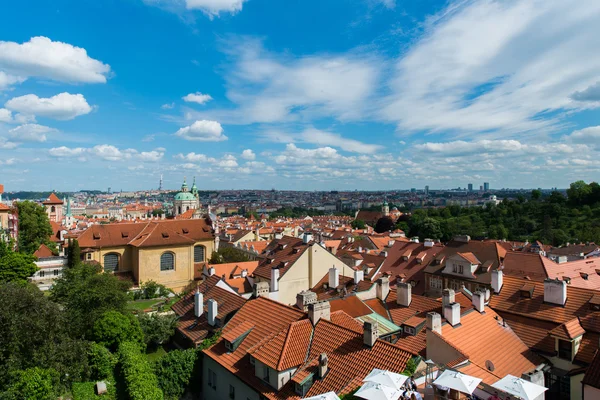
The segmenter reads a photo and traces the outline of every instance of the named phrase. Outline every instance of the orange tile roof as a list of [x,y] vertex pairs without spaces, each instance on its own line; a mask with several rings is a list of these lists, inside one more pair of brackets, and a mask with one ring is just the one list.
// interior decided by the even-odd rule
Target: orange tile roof
[[223,339],[232,342],[234,341],[254,327],[254,324],[250,321],[245,321],[221,336]]
[[545,267],[545,263],[551,261],[539,254],[532,253],[516,252],[511,251],[506,253],[503,263],[503,272],[505,275],[520,278],[528,277],[532,280],[538,281],[542,281],[548,277]]
[[339,311],[343,311],[352,317],[355,318],[373,313],[373,310],[366,305],[361,299],[354,295],[352,295],[342,298],[334,299],[329,301],[331,312]]
[[54,254],[46,245],[42,243],[39,248],[35,251],[33,255],[39,259],[40,258],[52,257]]
[[47,205],[60,205],[64,204],[63,201],[58,198],[55,193],[51,193],[48,198],[44,201],[43,200],[42,204]]
[[2,203],[0,203],[0,210],[10,210],[10,207],[9,207]]
[[472,264],[478,264],[476,265],[482,264],[472,252],[468,252],[464,253],[458,252],[457,255],[458,255],[464,259]]
[[600,390],[600,350],[597,350],[593,359],[588,368],[582,381],[583,384],[594,387]]
[[312,332],[312,324],[310,320],[305,319],[296,322],[292,322],[287,329],[280,332],[270,339],[254,349],[249,353],[254,357],[266,365],[278,371],[283,371],[298,366],[304,362],[310,343]]
[[415,315],[424,316],[429,312],[435,311],[441,313],[442,303],[434,299],[413,294],[411,297],[411,304],[407,307],[397,304],[397,295],[396,290],[391,290],[386,300],[386,306],[392,318],[393,323],[399,326],[403,324],[407,320]]
[[238,278],[234,278],[226,279],[225,282],[239,294],[244,294],[252,292],[253,288],[248,277],[240,277]]
[[257,267],[259,263],[258,261],[246,261],[244,262],[240,262],[217,264],[210,264],[207,266],[215,268],[215,275],[220,277],[225,276],[225,279],[230,279],[233,275],[237,275],[241,274],[241,270],[248,269],[248,275],[252,274]]
[[549,331],[550,335],[566,340],[572,340],[578,337],[584,335],[585,331],[580,324],[578,317],[564,323]]
[[345,312],[340,310],[341,311],[337,311],[331,312],[330,316],[330,320],[337,325],[341,326],[359,333],[363,333],[363,325],[355,319],[353,318]]
[[255,270],[254,274],[270,280],[272,268],[279,268],[281,277],[289,270],[298,258],[303,254],[305,250],[309,248],[309,244],[304,244],[302,239],[286,236],[282,237],[284,238],[273,240],[264,251],[265,258],[261,260],[258,267]]

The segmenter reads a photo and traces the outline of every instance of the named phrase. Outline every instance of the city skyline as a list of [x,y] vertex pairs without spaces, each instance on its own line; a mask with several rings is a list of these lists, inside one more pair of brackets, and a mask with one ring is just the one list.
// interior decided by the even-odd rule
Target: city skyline
[[52,189],[65,191],[122,186],[125,191],[155,189],[162,174],[165,188],[177,190],[183,177],[197,176],[199,189],[380,190],[420,188],[451,189],[473,183],[475,191],[486,181],[494,188],[566,187],[575,180],[593,181],[600,168],[596,158],[600,96],[600,58],[595,51],[600,3],[586,0],[576,9],[561,1],[456,1],[402,2],[391,0],[364,0],[320,2],[270,2],[266,0],[132,0],[94,4],[29,0],[7,4],[0,16],[0,171],[7,190],[47,190],[50,178]]

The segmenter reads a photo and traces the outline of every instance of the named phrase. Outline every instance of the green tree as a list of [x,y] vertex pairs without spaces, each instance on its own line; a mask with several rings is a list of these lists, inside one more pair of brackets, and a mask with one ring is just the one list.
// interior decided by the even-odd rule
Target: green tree
[[156,313],[150,315],[143,313],[138,316],[140,325],[143,332],[145,344],[151,348],[155,348],[164,343],[169,341],[169,340],[173,335],[177,326],[177,317],[173,315],[160,315]]
[[244,252],[238,249],[230,247],[222,247],[217,252],[213,252],[209,261],[210,264],[218,264],[240,262],[244,262],[250,260],[248,255]]
[[424,218],[419,227],[418,236],[422,239],[428,238],[435,239],[440,239],[442,236],[442,232],[440,224],[437,220],[433,218],[428,217]]
[[144,334],[141,329],[140,324],[136,317],[130,314],[126,314],[116,311],[108,311],[95,321],[93,329],[93,337],[95,341],[114,351],[117,349],[120,343],[127,341],[134,343],[142,344],[144,339]]
[[395,224],[394,223],[390,217],[385,216],[385,217],[380,218],[376,223],[374,228],[375,232],[380,233],[388,232],[393,230],[395,228]]
[[124,342],[119,345],[118,353],[121,370],[129,400],[163,400],[165,396],[159,387],[158,380],[145,355],[141,353],[138,343],[128,342]]
[[18,234],[18,249],[20,252],[32,254],[39,248],[42,243],[47,245],[53,252],[56,248],[54,243],[49,238],[54,234],[44,207],[28,200],[22,202],[17,202],[16,205],[18,212],[19,229]]
[[0,282],[17,282],[23,284],[27,283],[27,278],[31,276],[39,269],[34,263],[35,257],[31,255],[27,254],[13,252],[10,248],[10,245],[1,240],[0,241]]
[[155,373],[158,379],[159,386],[162,390],[167,400],[177,400],[182,396],[188,387],[197,358],[197,351],[192,348],[187,350],[175,350],[168,353],[163,356],[155,363],[154,368]]
[[531,193],[531,199],[535,201],[540,200],[542,196],[542,192],[540,190],[536,189],[533,189]]
[[366,227],[366,225],[364,221],[362,220],[355,220],[351,222],[351,225],[353,229],[365,229]]
[[51,299],[64,306],[68,316],[70,327],[74,334],[80,337],[90,337],[95,321],[107,311],[113,311],[124,312],[128,301],[127,290],[132,286],[130,282],[120,280],[112,274],[101,272],[100,266],[96,264],[81,263],[70,269],[64,269],[62,277],[56,280],[51,291]]
[[92,342],[88,351],[88,359],[90,370],[90,376],[92,380],[97,381],[111,378],[117,361],[116,357],[105,347],[99,344]]
[[25,399],[32,400],[56,400],[60,390],[59,381],[59,373],[53,369],[43,369],[38,367],[34,367],[24,370],[15,372],[11,382],[6,391],[6,399],[17,400]]
[[69,241],[67,263],[68,268],[72,268],[76,265],[81,262],[81,254],[80,247],[77,240],[75,239]]

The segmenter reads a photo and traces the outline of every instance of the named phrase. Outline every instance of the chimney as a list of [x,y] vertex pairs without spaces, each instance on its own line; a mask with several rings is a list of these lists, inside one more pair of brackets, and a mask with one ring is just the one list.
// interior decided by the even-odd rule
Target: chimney
[[429,312],[428,314],[427,312],[427,320],[426,324],[427,328],[441,335],[442,334],[441,321],[441,315],[437,313],[433,312]]
[[455,241],[467,243],[470,242],[470,238],[471,239],[469,235],[457,235],[459,236],[455,236],[454,239]]
[[395,241],[396,240],[391,239],[389,240],[388,241],[388,247],[392,247],[394,245]]
[[495,294],[499,293],[503,285],[503,272],[500,270],[493,270],[491,273],[491,282],[492,290],[493,290]]
[[198,288],[196,292],[194,295],[194,313],[195,317],[199,318],[203,313],[203,295]]
[[476,291],[472,296],[472,302],[473,306],[478,312],[482,313],[484,312],[485,302],[485,294],[479,291]]
[[484,292],[485,297],[485,301],[486,303],[489,302],[491,294],[490,290],[487,287]]
[[319,379],[323,379],[327,373],[328,371],[328,358],[326,354],[327,353],[321,353],[319,357],[318,380]]
[[308,305],[308,310],[309,318],[314,325],[316,325],[318,321],[322,318],[330,321],[330,306],[329,302],[325,301],[316,302]]
[[266,282],[258,282],[253,285],[253,296],[254,298],[263,297],[269,298],[269,284]]
[[280,273],[278,268],[271,268],[271,274],[270,291],[273,292],[277,292],[278,290],[278,285],[279,275]]
[[248,273],[248,270],[247,269],[243,269],[241,272],[241,277],[245,277],[243,278],[247,277]]
[[378,328],[378,324],[377,320],[372,322],[364,322],[363,328],[364,326],[363,340],[364,344],[369,347],[373,347],[379,336]]
[[312,233],[306,232],[303,236],[303,243],[306,244],[307,244],[313,240],[313,236]]
[[413,237],[409,240],[414,243],[419,243],[419,237],[417,236]]
[[381,254],[379,255],[383,255],[382,256],[387,258],[388,254],[388,253],[387,251],[383,251],[379,253]]
[[455,326],[459,324],[460,324],[460,317],[461,319],[460,310],[460,304],[458,303],[451,303],[451,304],[444,307],[444,317],[448,322],[451,326]]
[[211,267],[208,268],[208,275],[211,276],[215,274],[215,268],[211,266]]
[[566,303],[567,297],[567,283],[564,281],[556,279],[544,279],[544,302],[562,306]]
[[435,243],[434,240],[430,239],[426,239],[428,238],[424,239],[424,246],[429,248],[433,247]]
[[410,304],[412,299],[411,291],[412,293],[412,287],[410,283],[398,283],[396,288],[397,292],[397,304],[400,305],[407,307],[411,305]]
[[317,295],[313,292],[308,290],[304,290],[297,294],[296,299],[296,303],[297,307],[305,312],[309,311],[308,310],[308,305],[316,303],[317,299]]
[[355,271],[354,269],[354,283],[357,284],[363,280],[364,280],[364,271],[360,269],[356,269]]
[[453,289],[444,289],[443,292],[442,303],[444,308],[449,305],[455,302],[455,293]]
[[329,269],[328,284],[330,289],[338,288],[339,284],[339,276],[337,268],[334,265],[333,267]]
[[361,246],[359,246],[357,250],[359,252],[357,253],[362,253],[363,250]]
[[387,276],[383,276],[377,280],[376,292],[377,298],[383,301],[386,299],[389,293],[390,288],[389,287],[389,279]]
[[213,299],[209,299],[207,303],[208,313],[208,321],[209,325],[214,326],[216,325],[216,318],[218,314],[218,305],[217,301]]

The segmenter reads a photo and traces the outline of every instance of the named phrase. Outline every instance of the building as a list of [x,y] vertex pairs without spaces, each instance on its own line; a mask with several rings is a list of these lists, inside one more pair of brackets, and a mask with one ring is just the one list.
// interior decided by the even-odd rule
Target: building
[[489,191],[490,187],[488,182],[484,182],[483,189],[485,191]]
[[64,202],[57,197],[55,193],[51,193],[49,197],[44,201],[42,203],[44,206],[50,222],[63,223],[63,208]]
[[194,219],[192,220],[170,220],[135,223],[122,223],[93,225],[79,236],[78,241],[85,260],[98,262],[106,272],[129,275],[135,284],[149,280],[153,280],[176,291],[182,290],[200,274],[201,266],[215,249],[215,235],[210,221],[205,219]]
[[469,192],[473,192],[473,185],[474,184],[470,183],[468,185],[468,190]]
[[185,213],[189,210],[200,210],[200,204],[198,196],[198,190],[195,183],[195,178],[190,192],[188,188],[185,178],[181,188],[181,192],[177,193],[174,198],[172,214],[175,216],[178,216]]
[[584,400],[600,398],[600,350],[597,351],[593,360],[585,374],[584,378],[582,382],[583,388],[583,398]]

